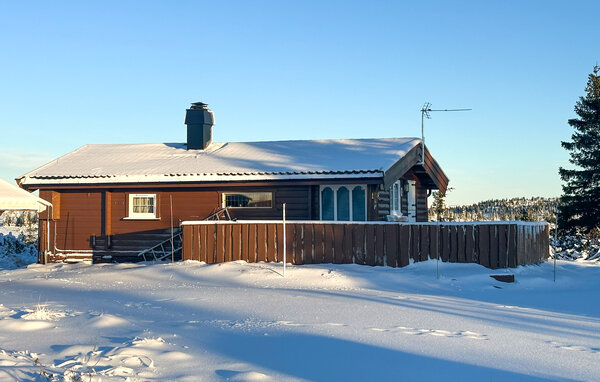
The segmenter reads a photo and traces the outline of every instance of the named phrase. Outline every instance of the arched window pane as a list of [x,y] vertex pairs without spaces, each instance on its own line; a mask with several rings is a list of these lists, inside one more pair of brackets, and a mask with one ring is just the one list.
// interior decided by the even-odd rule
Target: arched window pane
[[350,221],[350,209],[349,190],[345,187],[340,187],[337,191],[337,221]]
[[329,187],[327,187],[322,190],[321,195],[321,203],[322,213],[321,220],[334,220],[334,195],[333,190]]
[[351,220],[358,221],[366,221],[365,190],[359,186],[355,186],[352,192],[352,197],[353,219]]

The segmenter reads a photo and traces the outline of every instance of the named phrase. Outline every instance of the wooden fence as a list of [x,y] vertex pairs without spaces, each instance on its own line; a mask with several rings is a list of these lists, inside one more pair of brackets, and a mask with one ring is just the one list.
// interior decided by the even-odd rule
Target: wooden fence
[[[549,232],[547,223],[501,222],[427,223],[399,223],[377,222],[348,223],[308,221],[286,221],[286,240],[287,262],[295,264],[346,263],[400,267],[408,265],[411,259],[416,262],[439,258],[444,262],[477,263],[492,269],[539,263],[549,257]],[[235,222],[213,221],[183,222],[183,260],[195,260],[213,263],[240,260],[251,262],[283,262],[283,225],[281,221],[239,221]]]

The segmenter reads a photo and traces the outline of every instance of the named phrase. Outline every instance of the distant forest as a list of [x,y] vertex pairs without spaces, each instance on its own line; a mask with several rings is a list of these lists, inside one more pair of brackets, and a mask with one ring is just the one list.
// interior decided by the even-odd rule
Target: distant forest
[[429,208],[429,221],[473,221],[480,220],[492,221],[496,220],[507,221],[517,220],[528,221],[545,221],[555,224],[558,198],[552,198],[534,197],[532,198],[518,198],[491,200],[483,201],[475,204],[458,206],[443,207],[440,219],[438,219],[438,214],[434,207]]

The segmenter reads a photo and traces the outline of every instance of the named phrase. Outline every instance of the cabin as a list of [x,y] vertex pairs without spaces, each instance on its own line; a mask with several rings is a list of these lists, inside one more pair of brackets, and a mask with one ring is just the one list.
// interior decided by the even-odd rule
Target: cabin
[[38,190],[41,198],[51,203],[51,207],[40,215],[40,237],[52,238],[39,244],[41,252],[52,256],[39,260],[92,259],[96,262],[140,260],[150,247],[165,246],[165,241],[179,234],[181,222],[210,219],[277,220],[282,218],[285,203],[287,220],[340,221],[392,221],[427,222],[427,199],[432,190],[446,191],[449,179],[419,138],[391,138],[304,140],[213,143],[214,114],[206,104],[199,102],[186,109],[187,143],[113,144],[87,144],[16,179],[19,186],[29,191]]

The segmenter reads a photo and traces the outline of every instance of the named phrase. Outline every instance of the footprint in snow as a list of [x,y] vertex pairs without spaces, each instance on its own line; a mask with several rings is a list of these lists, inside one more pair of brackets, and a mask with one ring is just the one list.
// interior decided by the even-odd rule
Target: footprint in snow
[[596,353],[600,353],[600,347],[588,347],[580,345],[576,345],[562,344],[557,342],[551,341],[546,342],[548,343],[555,347],[556,348],[564,350],[574,351],[578,351],[595,354]]
[[433,329],[413,328],[401,326],[397,326],[391,329],[381,328],[370,328],[370,330],[380,332],[398,332],[403,334],[414,335],[428,335],[440,337],[453,338],[467,338],[481,340],[486,340],[488,339],[487,335],[482,334],[470,331],[456,331],[456,332],[438,329]]

